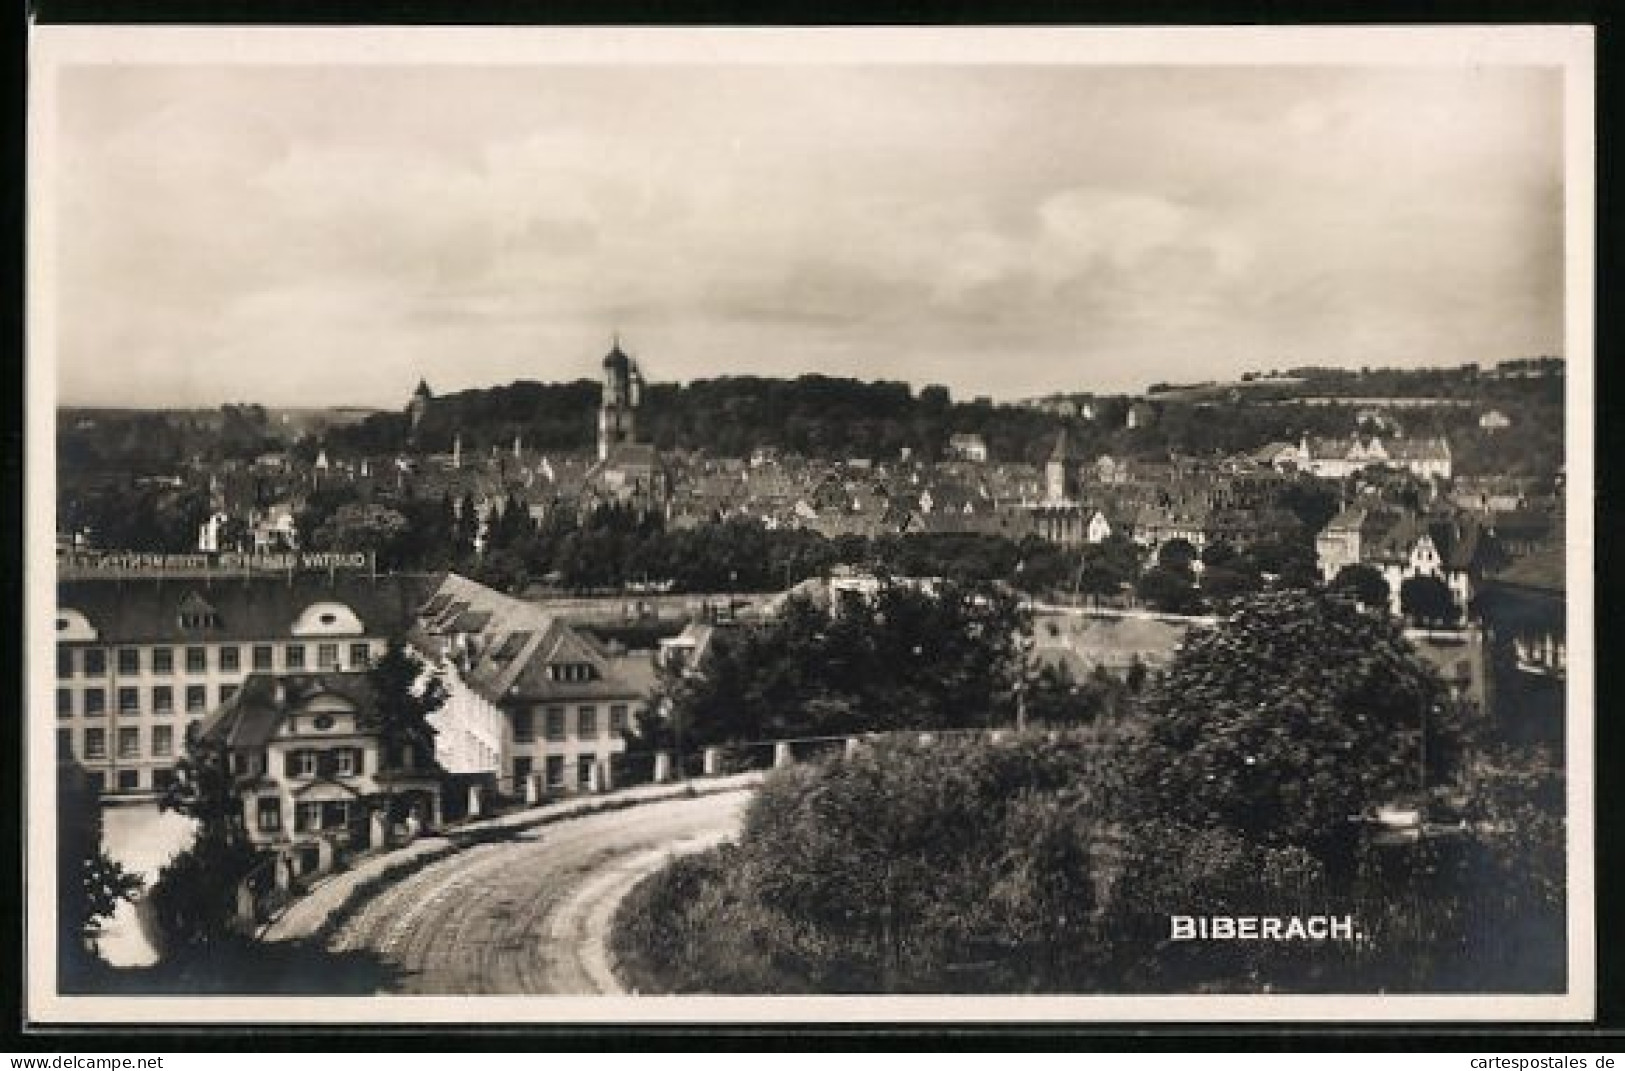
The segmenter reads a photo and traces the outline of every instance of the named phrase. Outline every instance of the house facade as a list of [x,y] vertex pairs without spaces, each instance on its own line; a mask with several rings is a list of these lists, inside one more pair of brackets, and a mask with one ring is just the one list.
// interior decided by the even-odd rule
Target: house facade
[[383,845],[402,825],[410,833],[441,824],[441,775],[429,748],[407,742],[384,742],[373,714],[375,701],[368,676],[350,673],[284,674],[255,673],[204,725],[203,736],[221,747],[243,809],[243,827],[252,846],[273,854],[296,875],[331,870],[336,856]]
[[534,791],[572,792],[606,788],[612,783],[614,758],[627,750],[623,733],[635,726],[637,716],[647,709],[656,680],[653,654],[616,650],[538,605],[507,596],[456,574],[448,574],[420,610],[410,636],[413,645],[441,668],[450,699],[433,720],[441,736],[470,742],[462,755],[445,755],[449,770],[494,773],[503,792],[518,795]]

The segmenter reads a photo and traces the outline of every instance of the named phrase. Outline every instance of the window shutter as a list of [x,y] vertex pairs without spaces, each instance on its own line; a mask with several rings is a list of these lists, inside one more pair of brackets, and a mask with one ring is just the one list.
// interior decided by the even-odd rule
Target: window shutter
[[284,754],[285,764],[285,777],[292,778],[297,776],[297,764],[298,752],[290,751]]
[[353,768],[356,775],[362,775],[366,773],[365,766],[365,749],[360,747],[353,748]]
[[333,752],[329,751],[318,752],[317,761],[317,774],[324,777],[332,777],[336,772],[336,762]]

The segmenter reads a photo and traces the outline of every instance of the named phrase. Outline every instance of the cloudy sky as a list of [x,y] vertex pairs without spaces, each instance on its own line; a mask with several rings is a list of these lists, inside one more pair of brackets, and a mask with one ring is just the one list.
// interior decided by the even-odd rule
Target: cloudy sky
[[867,66],[65,67],[58,84],[56,171],[60,399],[66,404],[401,404],[421,375],[439,392],[518,380],[591,377],[615,330],[654,380],[811,372],[948,384],[957,396],[1019,397],[1059,390],[1124,390],[1309,362],[1413,366],[1562,353],[1562,129],[1560,76],[1531,68],[1276,68]]

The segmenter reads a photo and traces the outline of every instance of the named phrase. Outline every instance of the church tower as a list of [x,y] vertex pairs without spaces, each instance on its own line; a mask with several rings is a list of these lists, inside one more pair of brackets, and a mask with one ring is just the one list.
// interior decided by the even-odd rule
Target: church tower
[[598,457],[600,461],[606,460],[617,445],[635,443],[635,413],[641,399],[642,377],[635,362],[622,351],[616,335],[611,351],[603,360],[603,394],[599,416],[598,439]]
[[421,379],[410,400],[407,408],[411,431],[416,431],[433,399],[432,393],[425,380]]

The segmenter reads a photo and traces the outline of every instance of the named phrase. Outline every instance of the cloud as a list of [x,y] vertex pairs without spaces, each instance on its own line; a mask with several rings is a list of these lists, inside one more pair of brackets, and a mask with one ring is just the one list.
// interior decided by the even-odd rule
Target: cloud
[[1560,97],[1555,79],[1528,71],[1107,68],[152,68],[65,73],[60,156],[60,381],[68,399],[209,402],[253,390],[269,402],[308,398],[307,379],[333,401],[392,404],[424,374],[440,389],[591,374],[602,340],[615,327],[636,338],[657,378],[809,370],[951,382],[960,394],[1120,388],[1259,367],[1281,353],[1303,360],[1493,360],[1562,348]]

